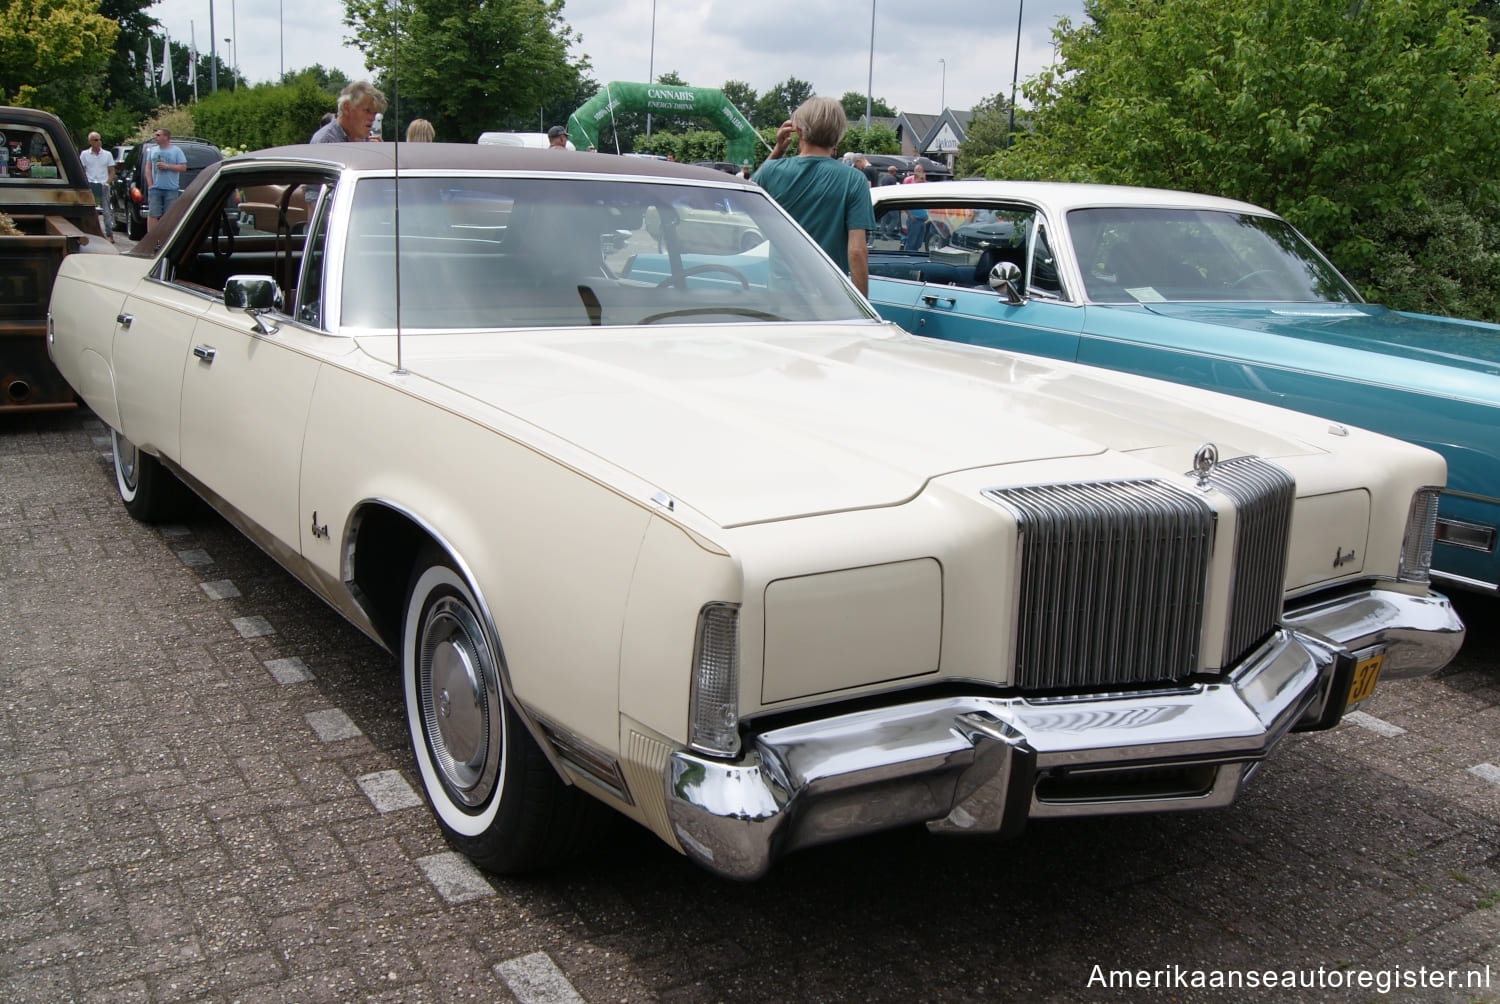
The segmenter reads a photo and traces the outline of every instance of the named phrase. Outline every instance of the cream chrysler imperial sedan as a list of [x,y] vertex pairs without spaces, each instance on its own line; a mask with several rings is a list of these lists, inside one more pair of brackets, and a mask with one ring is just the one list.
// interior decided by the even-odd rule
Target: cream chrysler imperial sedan
[[1287,732],[1330,727],[1385,679],[1436,671],[1457,651],[1464,628],[1427,580],[1442,458],[1417,446],[1260,404],[1120,373],[912,336],[881,320],[826,257],[760,189],[712,171],[610,155],[434,144],[281,147],[211,166],[132,255],[66,258],[52,300],[50,354],[73,387],[111,429],[119,497],[137,519],[168,518],[191,488],[336,610],[400,658],[416,774],[445,837],[487,869],[534,869],[575,848],[600,802],[626,815],[717,874],[751,879],[796,848],[912,823],[951,834],[1014,834],[1031,818],[1224,807]]

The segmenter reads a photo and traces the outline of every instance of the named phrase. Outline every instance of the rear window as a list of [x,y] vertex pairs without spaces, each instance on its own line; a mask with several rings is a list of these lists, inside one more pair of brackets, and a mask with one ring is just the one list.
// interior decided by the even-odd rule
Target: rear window
[[57,152],[48,133],[35,127],[0,123],[0,180],[10,182],[48,184],[66,184],[66,175]]
[[199,169],[223,159],[219,150],[211,146],[196,144],[181,144],[189,169]]

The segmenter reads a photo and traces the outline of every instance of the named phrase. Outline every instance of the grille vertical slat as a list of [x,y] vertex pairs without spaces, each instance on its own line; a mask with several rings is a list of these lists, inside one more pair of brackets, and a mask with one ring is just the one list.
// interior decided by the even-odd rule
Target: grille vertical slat
[[[1041,691],[1159,683],[1179,680],[1197,671],[1207,577],[1216,525],[1213,508],[1200,495],[1163,480],[1124,481],[1023,486],[986,491],[986,495],[1009,510],[1017,520],[1021,574],[1017,627],[1015,684],[1023,690]],[[1280,615],[1295,484],[1288,473],[1255,457],[1244,457],[1214,465],[1205,486],[1223,493],[1237,508],[1233,579],[1225,637],[1226,662],[1234,662],[1272,631]]]
[[1034,690],[1165,681],[1181,678],[1196,669],[1204,589],[1214,529],[1214,513],[1206,503],[1161,481],[1135,481],[1031,486],[992,490],[987,494],[1015,514],[1020,533],[1022,575],[1017,647],[1017,686]]
[[1295,501],[1295,481],[1286,471],[1252,456],[1223,461],[1212,468],[1210,483],[1235,502],[1238,513],[1230,619],[1226,634],[1226,656],[1232,661],[1260,641],[1272,629],[1282,610],[1291,520]]

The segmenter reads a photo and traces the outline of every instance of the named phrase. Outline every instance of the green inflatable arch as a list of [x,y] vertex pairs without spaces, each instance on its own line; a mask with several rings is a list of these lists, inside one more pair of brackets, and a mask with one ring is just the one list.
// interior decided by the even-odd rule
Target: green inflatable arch
[[735,163],[753,161],[759,136],[738,109],[717,89],[661,84],[610,82],[568,118],[568,136],[577,149],[597,148],[599,135],[603,127],[611,123],[617,110],[697,116],[709,120],[726,138],[726,160]]

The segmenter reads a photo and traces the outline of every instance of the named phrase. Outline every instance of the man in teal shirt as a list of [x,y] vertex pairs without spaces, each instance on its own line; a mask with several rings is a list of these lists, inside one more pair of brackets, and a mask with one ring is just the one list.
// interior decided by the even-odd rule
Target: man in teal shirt
[[[752,178],[773,197],[851,278],[861,294],[868,296],[868,257],[866,233],[875,227],[868,182],[862,173],[834,158],[837,147],[847,127],[847,118],[838,100],[814,96],[797,108],[778,130],[773,151]],[[787,158],[782,157],[794,134],[799,139],[798,156]]]

